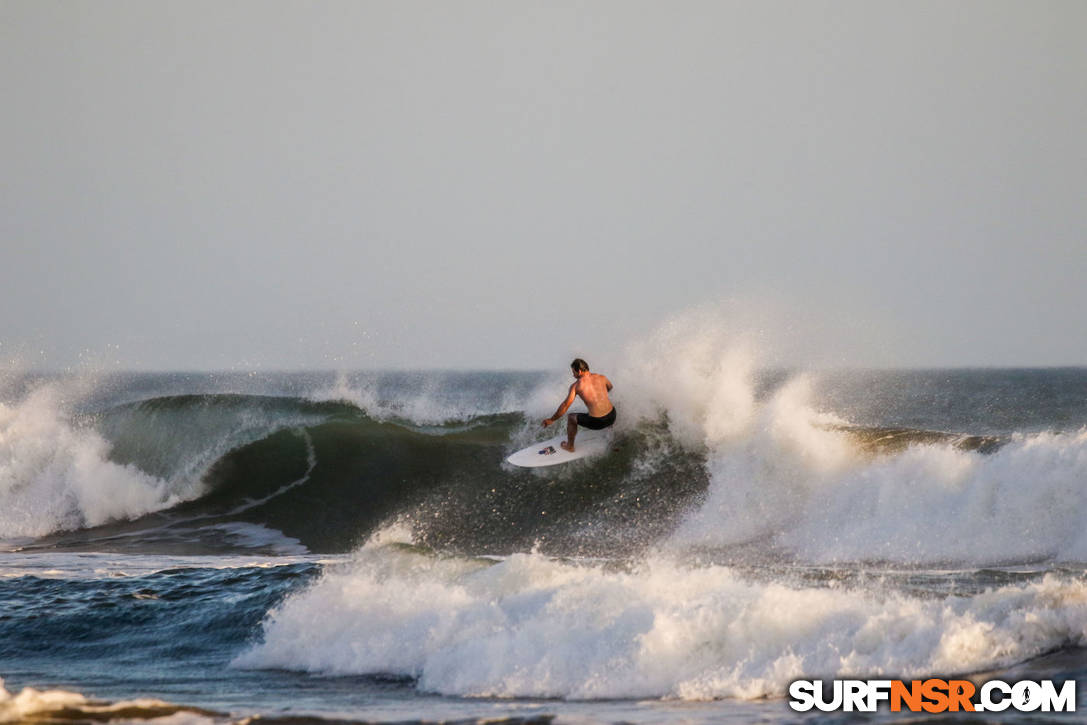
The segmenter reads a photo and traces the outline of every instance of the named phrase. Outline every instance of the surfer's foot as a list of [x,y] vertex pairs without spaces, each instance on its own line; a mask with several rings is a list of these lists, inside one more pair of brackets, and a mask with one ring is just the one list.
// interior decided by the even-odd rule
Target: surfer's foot
[[575,451],[574,443],[566,441],[562,441],[560,444],[563,449],[571,453]]

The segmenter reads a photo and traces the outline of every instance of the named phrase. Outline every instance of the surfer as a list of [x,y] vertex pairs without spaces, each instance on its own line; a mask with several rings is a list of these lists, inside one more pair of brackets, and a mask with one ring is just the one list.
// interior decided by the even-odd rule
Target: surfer
[[567,416],[567,428],[568,440],[561,443],[562,448],[570,452],[575,450],[574,441],[579,426],[592,430],[606,429],[615,423],[616,411],[608,396],[614,386],[606,376],[590,372],[588,364],[582,358],[575,358],[571,364],[571,369],[576,381],[571,385],[568,395],[553,416],[542,421],[544,427],[549,426],[564,414],[577,397],[581,397],[588,409],[588,413],[572,413]]

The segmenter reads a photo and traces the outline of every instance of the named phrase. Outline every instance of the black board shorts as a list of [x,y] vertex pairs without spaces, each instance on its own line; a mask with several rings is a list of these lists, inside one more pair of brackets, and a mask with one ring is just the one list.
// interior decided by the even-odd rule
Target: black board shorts
[[616,411],[613,405],[612,409],[608,414],[598,417],[591,416],[586,413],[577,413],[576,420],[579,427],[583,427],[592,430],[599,430],[604,429],[613,425],[616,419]]

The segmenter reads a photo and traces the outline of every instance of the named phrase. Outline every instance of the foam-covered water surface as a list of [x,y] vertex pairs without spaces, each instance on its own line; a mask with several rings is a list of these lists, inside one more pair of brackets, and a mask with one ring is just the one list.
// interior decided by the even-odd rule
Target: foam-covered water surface
[[[351,561],[328,570],[317,583],[275,608],[264,623],[264,640],[232,661],[235,667],[291,669],[327,674],[394,674],[414,678],[422,689],[448,695],[479,697],[539,697],[583,700],[660,698],[686,700],[782,697],[792,681],[814,673],[828,677],[878,676],[919,677],[936,672],[968,673],[1005,667],[1063,648],[1087,645],[1087,583],[1081,570],[1040,572],[1001,583],[999,572],[882,574],[858,579],[855,570],[809,571],[803,579],[787,569],[763,568],[755,573],[721,565],[694,564],[659,555],[629,563],[560,561],[530,553],[513,555],[500,561],[438,557],[402,547],[365,546]],[[962,591],[938,597],[933,595],[956,578]],[[917,588],[918,575],[930,578],[927,590]]]

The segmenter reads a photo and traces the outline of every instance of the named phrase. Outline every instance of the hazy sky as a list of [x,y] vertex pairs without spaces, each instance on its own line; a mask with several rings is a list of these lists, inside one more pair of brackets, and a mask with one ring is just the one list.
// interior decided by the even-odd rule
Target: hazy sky
[[84,356],[133,368],[554,367],[575,353],[608,358],[665,318],[724,300],[742,299],[749,310],[765,306],[809,333],[810,357],[857,365],[1087,365],[1087,2],[799,2],[154,2],[0,2],[0,356],[61,368]]

